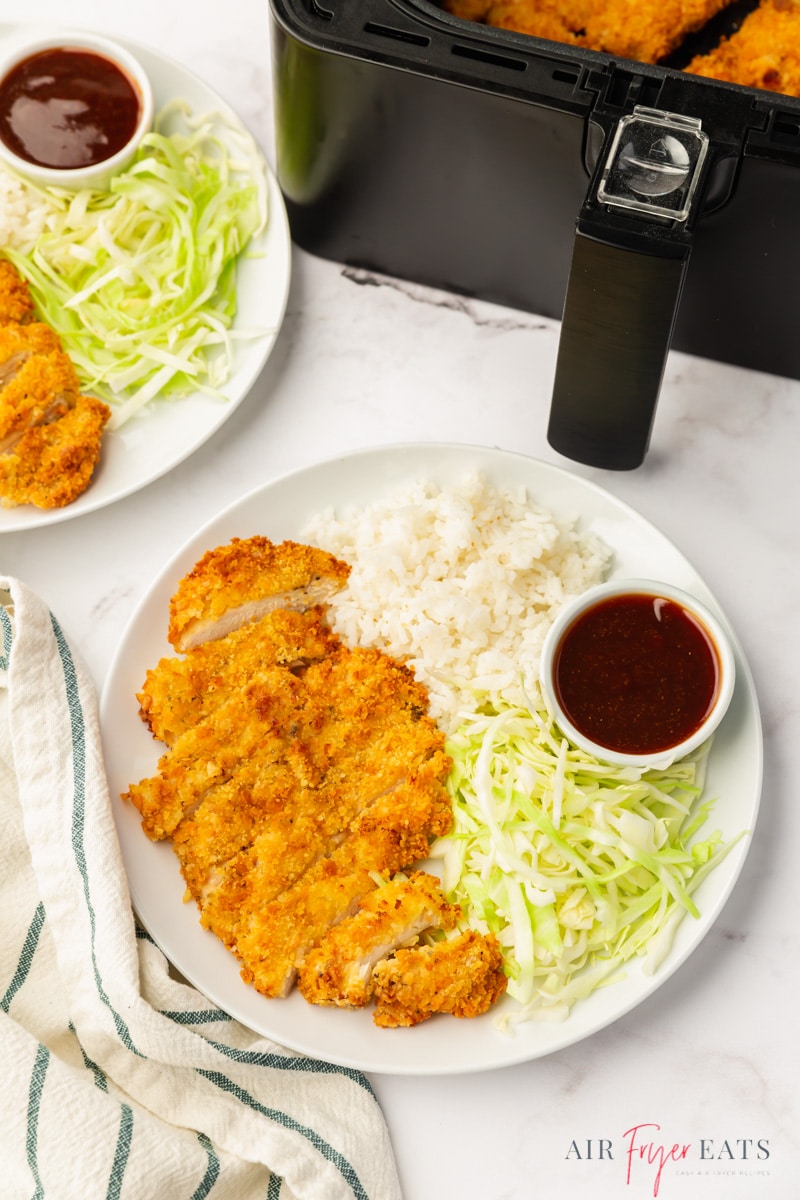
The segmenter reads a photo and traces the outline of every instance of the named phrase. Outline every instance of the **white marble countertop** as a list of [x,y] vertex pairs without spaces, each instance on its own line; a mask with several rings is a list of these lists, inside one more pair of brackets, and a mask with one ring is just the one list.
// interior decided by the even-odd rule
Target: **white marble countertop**
[[[52,527],[0,536],[0,567],[43,595],[91,669],[99,690],[122,630],[151,578],[188,536],[225,506],[270,477],[358,447],[404,441],[450,441],[494,445],[565,465],[625,500],[664,531],[699,569],[736,628],[755,676],[765,731],[765,779],[760,817],[747,863],[732,896],[699,951],[644,1004],[586,1042],[529,1064],[484,1074],[435,1078],[372,1076],[390,1128],[407,1200],[524,1200],[562,1195],[643,1200],[655,1194],[658,1159],[626,1158],[626,1131],[639,1124],[654,1147],[690,1144],[687,1159],[665,1163],[658,1193],[662,1200],[791,1200],[799,1173],[797,996],[800,977],[796,913],[800,810],[791,780],[800,731],[795,589],[800,584],[797,461],[800,444],[800,384],[673,354],[669,361],[650,454],[640,470],[616,475],[566,463],[546,443],[545,430],[558,336],[558,323],[381,277],[361,287],[341,266],[296,252],[286,320],[274,353],[246,401],[203,448],[161,480],[108,508]],[[112,6],[97,0],[71,0],[69,23],[147,42],[194,70],[238,111],[274,162],[267,0],[197,0],[190,6],[155,0]],[[57,0],[29,0],[24,17],[60,25],[68,14]]]

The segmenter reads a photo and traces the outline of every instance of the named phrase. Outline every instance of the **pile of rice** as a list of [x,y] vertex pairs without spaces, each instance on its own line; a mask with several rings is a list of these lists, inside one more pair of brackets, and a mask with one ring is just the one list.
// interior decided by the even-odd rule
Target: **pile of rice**
[[420,480],[367,507],[322,512],[308,524],[302,536],[352,564],[348,585],[330,602],[329,619],[338,633],[352,645],[376,646],[407,660],[430,692],[432,715],[448,733],[458,726],[461,712],[473,712],[483,699],[498,696],[514,704],[537,699],[539,655],[546,631],[563,601],[605,578],[612,553],[596,535],[559,520],[551,513],[530,503],[525,488],[499,489],[475,473],[455,487],[444,487]]
[[0,168],[0,249],[14,249],[25,252],[34,244],[43,231],[52,209],[47,200],[35,189],[4,170]]

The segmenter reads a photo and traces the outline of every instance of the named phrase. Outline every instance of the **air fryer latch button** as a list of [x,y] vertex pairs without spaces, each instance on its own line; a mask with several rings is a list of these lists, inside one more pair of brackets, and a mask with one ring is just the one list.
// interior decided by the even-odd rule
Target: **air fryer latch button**
[[632,113],[619,121],[597,188],[597,200],[602,204],[648,218],[683,223],[689,218],[692,202],[709,146],[709,138],[702,130],[699,119],[636,105]]

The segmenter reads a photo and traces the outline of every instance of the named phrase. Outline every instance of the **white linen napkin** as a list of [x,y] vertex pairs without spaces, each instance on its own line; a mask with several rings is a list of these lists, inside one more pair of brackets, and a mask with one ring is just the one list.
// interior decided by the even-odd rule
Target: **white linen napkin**
[[230,1019],[192,988],[172,977],[162,953],[135,924],[109,800],[93,684],[47,607],[17,579],[0,579],[0,675],[0,1029],[3,1069],[0,1091],[0,1192],[5,1200],[204,1200],[400,1200],[400,1189],[386,1124],[370,1084],[361,1073],[301,1056],[263,1039]]

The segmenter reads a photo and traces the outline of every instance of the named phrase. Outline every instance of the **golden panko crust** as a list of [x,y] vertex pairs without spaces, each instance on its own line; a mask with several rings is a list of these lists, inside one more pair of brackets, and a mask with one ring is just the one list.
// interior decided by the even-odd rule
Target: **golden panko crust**
[[277,544],[260,535],[245,539],[233,538],[230,543],[207,552],[181,581],[170,603],[168,640],[180,651],[226,633],[230,627],[227,618],[245,605],[253,620],[271,607],[304,609],[319,603],[346,583],[350,570],[349,566],[327,553],[314,547],[287,541]]
[[381,1027],[413,1026],[439,1013],[447,1013],[468,1019],[486,1013],[506,990],[507,984],[500,947],[494,935],[484,935],[473,930],[468,930],[454,938],[430,945],[398,950],[395,956],[377,964],[373,976],[376,1003],[374,1022]]
[[60,508],[73,502],[86,490],[94,474],[100,456],[102,433],[111,415],[109,407],[93,397],[81,396],[78,376],[55,331],[34,319],[34,306],[27,283],[8,260],[0,258],[0,500],[5,508],[28,504],[45,509]]
[[14,266],[6,259],[0,258],[0,325],[11,323],[22,323],[32,320],[34,315],[34,305],[27,282],[21,277]]
[[74,405],[56,420],[29,428],[8,452],[0,456],[0,495],[5,506],[31,504],[44,509],[60,508],[71,503],[87,489],[99,459],[102,431],[111,413],[106,405],[92,397],[80,396]]
[[461,914],[460,907],[448,903],[435,876],[417,870],[407,877],[401,876],[369,892],[360,902],[355,914],[332,928],[306,956],[301,966],[298,979],[299,990],[309,1002],[347,1007],[363,1007],[372,997],[372,974],[376,963],[398,948],[414,943],[422,933],[434,929],[452,929]]
[[443,0],[446,11],[463,19],[482,22],[490,26],[647,63],[658,63],[677,49],[689,35],[698,31],[733,0],[661,0],[657,3],[643,3],[639,0]]
[[794,96],[800,95],[800,4],[795,0],[762,0],[761,4],[745,18],[739,30],[708,54],[694,58],[686,68],[687,72],[728,82]]

